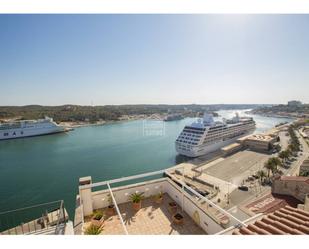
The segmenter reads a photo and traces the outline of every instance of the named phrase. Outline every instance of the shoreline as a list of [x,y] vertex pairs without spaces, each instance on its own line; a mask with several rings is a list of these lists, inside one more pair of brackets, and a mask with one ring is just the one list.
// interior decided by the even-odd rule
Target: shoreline
[[287,113],[286,112],[283,116],[283,114],[272,113],[268,113],[258,112],[250,111],[246,113],[254,115],[259,115],[264,117],[275,118],[284,118],[295,119],[304,118],[300,115],[295,115]]
[[141,119],[129,119],[127,120],[117,120],[111,121],[113,120],[105,121],[98,121],[94,123],[86,122],[61,122],[58,124],[66,127],[69,128],[80,128],[84,127],[99,126],[107,125],[111,124],[115,124],[123,122],[127,122],[139,120]]
[[105,121],[103,120],[94,122],[94,123],[87,121],[76,121],[64,122],[60,122],[57,124],[70,128],[79,128],[83,127],[100,126],[111,124],[115,124],[123,122],[127,122],[141,120],[151,117],[153,115],[145,115],[141,114],[143,115],[135,115],[122,117],[118,120],[109,120]]

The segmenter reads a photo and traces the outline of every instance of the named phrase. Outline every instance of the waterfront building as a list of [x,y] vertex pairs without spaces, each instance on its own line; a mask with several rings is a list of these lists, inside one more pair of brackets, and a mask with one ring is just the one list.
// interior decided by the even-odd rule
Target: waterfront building
[[274,145],[277,141],[278,136],[276,135],[259,134],[255,134],[253,135],[247,136],[243,138],[236,140],[244,146],[249,148],[249,149],[263,152],[267,152],[274,148]]
[[230,155],[239,151],[243,148],[243,145],[239,143],[235,143],[228,145],[222,148],[221,149],[222,152],[224,156],[226,156]]

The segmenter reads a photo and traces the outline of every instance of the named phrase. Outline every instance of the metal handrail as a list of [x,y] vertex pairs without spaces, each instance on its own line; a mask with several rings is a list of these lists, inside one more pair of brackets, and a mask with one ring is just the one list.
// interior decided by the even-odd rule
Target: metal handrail
[[[60,234],[61,228],[64,229],[66,225],[66,214],[63,200],[59,200],[57,201],[47,202],[17,209],[1,212],[2,220],[7,222],[2,223],[4,230],[0,234],[29,234],[50,229],[54,227],[55,229],[55,234]],[[25,222],[25,220],[29,220],[29,213],[23,211],[32,210],[31,216],[33,216],[32,220]],[[52,214],[57,210],[57,221],[54,218]],[[50,212],[51,214],[51,221],[47,221],[46,218]],[[39,215],[35,217],[34,213],[41,213],[41,216]],[[36,208],[41,208],[46,210],[44,211],[40,209],[34,210]],[[43,223],[37,223],[41,218]],[[22,217],[22,219],[16,219],[16,217]],[[56,225],[53,225],[55,221],[56,221]],[[56,205],[60,203],[60,206]],[[22,211],[23,213],[17,213]],[[15,211],[17,214],[14,214]]]
[[126,235],[128,235],[128,232],[126,228],[125,224],[121,215],[121,213],[118,206],[113,194],[112,190],[108,182],[107,185],[110,192],[111,197],[116,209],[118,215],[124,230]]
[[11,210],[0,212],[0,215],[14,212],[19,211],[20,211],[33,208],[37,207],[44,206],[51,204],[58,203],[56,202],[60,202],[63,200],[58,200],[56,201],[48,202],[40,204],[30,206],[22,208]]
[[87,189],[96,187],[103,186],[109,184],[118,183],[120,182],[132,180],[146,177],[151,176],[162,174],[164,174],[166,170],[160,170],[158,171],[147,173],[136,175],[125,177],[115,179],[111,180],[104,181],[96,183],[89,184],[85,185],[79,186],[79,190]]

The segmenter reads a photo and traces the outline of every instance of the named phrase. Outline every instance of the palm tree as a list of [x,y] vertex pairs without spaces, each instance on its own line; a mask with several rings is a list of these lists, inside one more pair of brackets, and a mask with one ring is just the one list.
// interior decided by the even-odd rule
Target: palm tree
[[264,166],[268,171],[268,178],[271,170],[272,174],[276,173],[278,170],[278,166],[281,165],[282,165],[280,159],[277,157],[273,157],[269,158],[267,162],[266,162]]
[[273,165],[268,161],[266,162],[265,162],[264,166],[267,170],[267,176],[269,179],[270,175],[270,171],[272,171]]
[[260,169],[257,173],[258,178],[259,176],[260,184],[262,184],[263,180],[266,176],[266,175],[265,171],[261,170]]
[[274,171],[272,172],[273,174],[277,172],[278,170],[278,166],[282,166],[282,164],[281,160],[277,157],[271,157],[270,159],[273,165]]
[[285,151],[281,151],[279,154],[279,158],[281,158],[284,163],[287,159],[288,159],[290,155],[290,151],[288,150],[283,150]]

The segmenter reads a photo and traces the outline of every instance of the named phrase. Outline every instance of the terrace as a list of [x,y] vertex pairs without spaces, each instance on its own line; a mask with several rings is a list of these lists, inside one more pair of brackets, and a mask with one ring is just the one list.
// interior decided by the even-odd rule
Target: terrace
[[[164,194],[162,204],[157,204],[153,198],[147,198],[143,200],[141,209],[136,212],[132,209],[132,203],[123,203],[118,206],[128,233],[133,235],[137,234],[154,235],[160,235],[171,234],[175,235],[180,234],[205,234],[205,231],[198,226],[191,218],[189,215],[182,211],[179,212],[184,216],[183,226],[173,222],[172,215],[168,208],[168,204],[174,200],[167,194]],[[120,234],[125,234],[123,227],[122,227],[120,219],[117,214],[111,215],[107,214],[103,226],[101,234],[106,235]],[[86,227],[90,225],[91,221],[87,217]],[[102,209],[107,213],[106,209]]]
[[62,200],[38,204],[32,206],[20,208],[3,212],[0,212],[0,235],[56,235],[73,234],[73,228],[72,223],[69,219],[68,214],[64,206],[64,201]]
[[[77,205],[75,215],[74,230],[76,234],[87,234],[87,228],[93,225],[94,212],[99,210],[104,212],[104,216],[103,220],[100,224],[101,229],[99,233],[102,235],[136,234],[141,235],[166,235],[189,234],[193,235],[202,234],[214,234],[219,232],[230,226],[242,226],[246,224],[234,217],[229,213],[195,191],[181,181],[176,182],[167,177],[163,177],[164,171],[155,172],[97,183],[92,183],[91,177],[80,178],[79,194],[77,197]],[[132,202],[128,198],[135,193],[141,193],[144,197],[141,203],[141,209],[134,210]],[[145,178],[154,176],[157,175],[161,176],[161,178],[153,180],[145,180]],[[161,202],[157,200],[158,193],[162,193],[162,197]],[[96,188],[106,186],[103,190],[91,191]],[[124,185],[127,182],[132,180],[136,183]],[[112,184],[116,184],[119,186],[111,188]],[[111,203],[113,206],[112,213],[110,207]],[[172,202],[175,206],[171,207]]]

